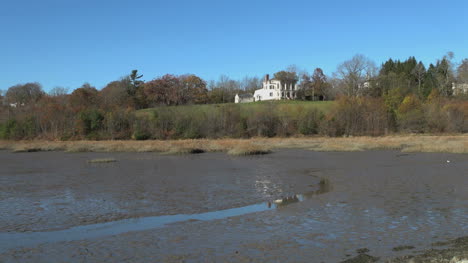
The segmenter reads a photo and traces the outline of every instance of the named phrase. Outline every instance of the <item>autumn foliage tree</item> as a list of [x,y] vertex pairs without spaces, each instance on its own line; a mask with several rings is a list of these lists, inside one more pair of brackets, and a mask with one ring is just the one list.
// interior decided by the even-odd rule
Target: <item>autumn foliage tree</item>
[[207,95],[206,82],[197,76],[195,75],[187,75],[177,76],[168,74],[143,84],[143,90],[151,106],[162,105],[173,105],[196,104],[206,103],[208,99]]

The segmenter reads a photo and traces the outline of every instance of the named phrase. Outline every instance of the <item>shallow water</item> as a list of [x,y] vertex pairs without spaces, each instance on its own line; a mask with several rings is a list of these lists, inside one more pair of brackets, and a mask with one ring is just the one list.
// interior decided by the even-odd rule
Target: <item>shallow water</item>
[[[0,233],[0,253],[6,250],[18,247],[32,246],[44,243],[48,243],[79,240],[89,239],[114,235],[135,231],[141,231],[163,227],[174,223],[197,220],[202,221],[221,219],[270,210],[275,208],[279,209],[295,203],[301,202],[319,194],[324,194],[332,190],[331,184],[318,184],[318,190],[274,200],[273,202],[260,203],[246,206],[197,214],[182,214],[144,217],[138,218],[126,219],[103,223],[79,226],[57,231],[37,232],[23,232],[17,233],[13,232],[5,233]],[[70,198],[69,193],[66,197]]]

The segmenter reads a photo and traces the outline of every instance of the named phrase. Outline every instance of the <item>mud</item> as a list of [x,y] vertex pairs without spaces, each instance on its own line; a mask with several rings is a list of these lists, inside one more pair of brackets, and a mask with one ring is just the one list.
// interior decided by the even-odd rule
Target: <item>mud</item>
[[[349,260],[380,260],[377,262],[425,262],[429,259],[450,262],[454,257],[465,258],[467,245],[458,238],[468,235],[468,156],[452,154],[405,154],[389,151],[342,153],[323,153],[295,150],[283,150],[269,155],[242,157],[234,157],[219,153],[206,153],[182,156],[165,156],[149,153],[68,153],[53,152],[21,153],[0,152],[0,262],[266,262],[366,262]],[[188,215],[179,220],[137,228],[144,222],[154,222],[155,218]],[[70,230],[86,229],[88,236],[71,238]],[[100,233],[96,229],[111,228],[118,224],[124,225],[121,231]],[[93,164],[87,161],[113,157],[114,163]],[[205,219],[193,216],[212,212],[219,216]],[[243,213],[229,214],[233,208]],[[60,238],[49,239],[54,234]]]

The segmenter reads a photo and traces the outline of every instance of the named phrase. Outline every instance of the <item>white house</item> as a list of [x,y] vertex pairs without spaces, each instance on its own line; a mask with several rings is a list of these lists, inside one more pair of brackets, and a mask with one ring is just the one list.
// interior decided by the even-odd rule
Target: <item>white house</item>
[[456,95],[468,94],[468,84],[466,83],[460,83],[458,84],[452,83],[452,86],[453,94]]
[[262,89],[256,90],[254,94],[254,101],[272,100],[293,99],[297,98],[297,84],[293,85],[294,84],[284,84],[279,80],[273,79],[269,80],[269,75],[267,74],[264,80]]
[[298,87],[297,84],[282,84],[280,80],[273,79],[269,79],[269,75],[267,74],[263,82],[262,89],[255,90],[254,95],[248,94],[236,94],[235,99],[235,103],[240,103],[256,101],[271,100],[293,99],[297,98],[297,91]]

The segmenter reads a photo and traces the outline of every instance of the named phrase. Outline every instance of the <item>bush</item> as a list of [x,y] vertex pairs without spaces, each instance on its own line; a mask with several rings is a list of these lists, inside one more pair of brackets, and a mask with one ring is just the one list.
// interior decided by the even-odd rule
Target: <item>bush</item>
[[319,128],[321,123],[324,118],[324,114],[316,109],[307,109],[302,112],[299,116],[298,125],[298,132],[304,135],[310,135],[319,133]]
[[146,116],[142,117],[140,117],[136,119],[134,124],[133,129],[132,139],[137,140],[146,140],[151,138],[151,134],[149,128],[149,118]]
[[428,132],[439,133],[448,131],[449,122],[447,116],[447,112],[443,109],[443,105],[438,101],[434,101],[432,102],[428,102],[423,106],[424,116],[423,118],[426,120],[426,131]]
[[78,123],[78,127],[80,134],[90,139],[98,137],[97,135],[100,130],[103,126],[103,122],[104,118],[103,114],[99,111],[95,109],[90,109],[82,111],[79,114]]
[[426,123],[425,116],[423,110],[421,101],[413,94],[405,97],[405,98],[398,108],[397,113],[397,118],[400,131],[420,133],[424,132],[426,129]]
[[279,122],[279,119],[273,105],[271,104],[262,104],[252,112],[247,118],[247,130],[250,137],[258,136],[263,137],[274,137],[276,134],[277,126]]
[[457,102],[448,104],[443,107],[443,109],[447,116],[448,121],[448,125],[447,130],[451,132],[457,132],[464,133],[468,132],[468,101],[461,102]]
[[341,97],[337,102],[334,110],[326,119],[322,125],[321,133],[331,136],[351,135],[356,136],[368,135],[375,136],[381,135],[387,133],[389,126],[389,120],[387,112],[387,109],[383,100],[378,98],[362,97]]

